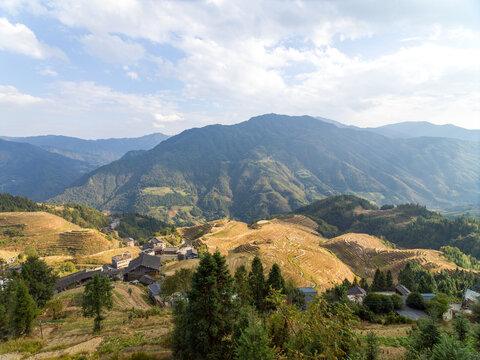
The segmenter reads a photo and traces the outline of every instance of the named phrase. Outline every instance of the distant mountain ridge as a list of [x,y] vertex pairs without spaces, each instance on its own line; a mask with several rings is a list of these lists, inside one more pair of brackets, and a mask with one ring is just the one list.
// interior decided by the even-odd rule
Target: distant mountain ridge
[[86,172],[93,170],[91,165],[82,161],[72,159],[58,154],[52,153],[30,144],[1,140],[0,138],[0,193],[7,192],[16,195],[27,196],[33,200],[38,201],[43,201],[59,193]]
[[179,224],[216,219],[227,216],[248,221],[273,214],[286,213],[311,202],[334,194],[349,193],[358,195],[380,204],[414,202],[437,208],[480,201],[479,144],[446,138],[432,138],[392,139],[369,131],[338,127],[308,116],[293,117],[268,113],[235,125],[214,125],[187,130],[132,158],[126,158],[102,167],[84,176],[62,194],[51,201],[84,203],[103,210],[130,211],[156,216],[164,220],[172,220]]
[[45,150],[55,153],[77,160],[86,162],[96,167],[107,164],[120,158],[130,151],[144,150],[148,150],[154,147],[170,136],[160,133],[154,133],[145,136],[134,138],[116,138],[92,140],[88,140],[72,137],[57,135],[53,135],[26,137],[1,137],[5,140],[17,142],[26,143],[37,146]]
[[394,138],[436,137],[449,138],[480,142],[480,130],[474,130],[462,128],[451,124],[439,125],[424,121],[411,121],[403,122],[376,127],[368,127],[364,128],[345,124],[334,120],[317,117],[317,119],[333,124],[340,128],[345,128],[371,131],[386,136]]

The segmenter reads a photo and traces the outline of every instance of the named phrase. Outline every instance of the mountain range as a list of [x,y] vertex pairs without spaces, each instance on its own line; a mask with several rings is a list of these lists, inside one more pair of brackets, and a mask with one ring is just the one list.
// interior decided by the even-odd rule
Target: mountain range
[[442,208],[465,203],[480,203],[479,170],[480,143],[455,139],[434,137],[398,138],[387,137],[370,131],[337,126],[309,116],[293,117],[268,113],[235,125],[214,125],[187,130],[162,142],[153,149],[120,159],[86,174],[60,195],[53,198],[52,202],[79,202],[104,210],[137,212],[151,215],[180,224],[216,219],[227,216],[246,221],[273,214],[286,213],[315,200],[336,194],[348,193],[357,195],[380,204],[414,202],[436,208]]
[[145,136],[134,138],[114,138],[108,139],[88,140],[72,137],[53,135],[26,137],[1,137],[1,139],[21,143],[27,143],[41,148],[45,150],[59,154],[69,158],[85,162],[95,167],[107,164],[120,158],[129,151],[148,150],[154,147],[170,136],[160,133],[154,133]]

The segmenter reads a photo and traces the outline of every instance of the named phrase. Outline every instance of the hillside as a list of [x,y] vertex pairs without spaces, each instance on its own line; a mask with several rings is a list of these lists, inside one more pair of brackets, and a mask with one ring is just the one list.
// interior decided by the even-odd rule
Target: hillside
[[154,147],[164,140],[169,136],[159,133],[155,133],[136,138],[118,138],[91,140],[87,140],[78,138],[63,136],[52,135],[27,137],[3,137],[4,140],[32,144],[50,152],[56,153],[72,159],[83,161],[94,167],[104,165],[119,159],[128,152],[133,151],[148,150]]
[[102,234],[96,230],[90,229],[84,229],[55,215],[44,212],[5,212],[0,214],[0,242],[2,250],[5,250],[17,253],[23,252],[27,245],[32,245],[40,255],[81,255],[94,254],[106,250],[118,247],[117,240],[109,240]]
[[7,192],[16,195],[26,196],[36,201],[42,201],[58,194],[82,175],[94,168],[87,163],[49,152],[38,147],[29,144],[0,140],[0,193]]
[[325,236],[332,237],[349,232],[362,233],[385,237],[389,241],[402,247],[411,248],[418,248],[439,249],[443,246],[452,246],[457,247],[465,253],[480,258],[480,219],[468,217],[460,217],[452,220],[421,206],[410,204],[384,206],[380,209],[373,204],[363,199],[350,195],[340,195],[317,201],[296,210],[295,213],[305,215],[316,221],[318,225],[318,230]]
[[381,203],[415,202],[438,207],[468,202],[479,197],[478,144],[440,138],[391,139],[370,132],[340,128],[311,117],[291,117],[271,114],[257,117],[239,124],[228,126],[216,125],[188,130],[161,143],[153,149],[130,159],[119,160],[86,175],[52,201],[83,203],[104,210],[139,212],[182,224],[217,219],[227,216],[246,221],[270,215],[289,212],[316,199],[339,193],[353,193]]
[[[314,286],[318,289],[324,290],[347,278],[351,281],[354,276],[372,279],[376,269],[391,270],[395,277],[407,262],[415,262],[424,268],[436,272],[447,270],[454,271],[458,266],[446,260],[440,251],[420,249],[404,250],[394,249],[380,239],[369,235],[349,233],[329,240],[324,238],[316,232],[317,224],[309,218],[299,215],[290,215],[268,220],[260,220],[250,227],[244,223],[225,219],[208,223],[204,228],[203,236],[199,233],[196,243],[205,245],[212,251],[218,250],[227,257],[227,261],[232,274],[241,263],[248,266],[255,255],[259,255],[267,271],[275,263],[279,264],[285,277],[294,280],[298,286]],[[170,274],[182,267],[197,266],[198,260],[189,260],[183,262],[167,264],[163,267],[163,271]],[[189,232],[189,228],[178,229],[181,233]]]

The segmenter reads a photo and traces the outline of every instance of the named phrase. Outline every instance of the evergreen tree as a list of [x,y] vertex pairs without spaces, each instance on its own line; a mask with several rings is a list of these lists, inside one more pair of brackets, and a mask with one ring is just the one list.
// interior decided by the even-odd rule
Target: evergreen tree
[[372,291],[382,291],[386,289],[386,277],[384,272],[379,269],[377,269],[374,275],[374,279],[371,288]]
[[476,357],[467,347],[465,347],[455,339],[449,336],[443,336],[438,344],[433,347],[432,354],[429,360],[471,360],[478,359],[478,353]]
[[108,277],[100,277],[96,274],[92,280],[87,283],[84,290],[82,302],[83,316],[88,317],[94,317],[94,326],[93,331],[96,332],[100,331],[101,327],[101,323],[104,319],[103,314],[104,309],[111,309],[113,306],[112,286]]
[[470,330],[470,323],[466,316],[462,314],[461,316],[455,317],[453,324],[455,333],[459,341],[463,343],[468,337]]
[[400,272],[398,277],[399,283],[403,285],[412,292],[416,290],[415,279],[414,272],[410,263],[408,262],[407,262],[404,268]]
[[260,311],[264,311],[265,299],[267,293],[266,289],[266,284],[264,275],[262,262],[258,256],[255,256],[252,263],[251,271],[249,275],[249,281],[250,289],[255,307]]
[[379,343],[378,338],[373,331],[371,331],[367,334],[366,338],[365,359],[366,360],[377,360],[380,352]]
[[235,272],[234,279],[235,291],[241,304],[246,305],[251,303],[252,299],[250,292],[248,273],[246,267],[242,264],[237,268]]
[[233,288],[233,281],[226,265],[225,258],[217,252],[213,255],[207,253],[201,258],[200,263],[192,278],[191,289],[188,293],[188,302],[183,309],[177,309],[174,315],[175,330],[176,338],[182,338],[174,341],[174,352],[178,359],[231,359],[232,351],[230,338],[236,313],[232,300]]
[[388,290],[392,290],[396,287],[395,286],[392,273],[391,270],[388,270],[386,274],[386,289]]
[[275,263],[272,267],[269,273],[267,281],[267,288],[269,289],[271,288],[279,291],[285,295],[286,289],[285,281],[281,273],[280,267]]
[[369,289],[369,286],[367,281],[365,280],[367,279],[362,278],[360,281],[360,282],[359,286],[365,290],[366,291],[370,290]]
[[269,340],[265,328],[259,323],[258,319],[251,319],[247,328],[245,328],[238,340],[235,350],[236,359],[241,360],[249,360],[253,359],[258,360],[275,360],[275,352],[269,345]]
[[32,328],[33,322],[37,315],[37,308],[35,302],[31,296],[25,283],[20,279],[17,282],[16,290],[15,303],[12,314],[11,325],[13,330],[16,335],[29,334]]
[[21,276],[28,288],[30,294],[33,298],[39,308],[42,308],[48,300],[52,298],[58,278],[52,271],[45,262],[36,257],[31,257],[30,255],[22,266]]

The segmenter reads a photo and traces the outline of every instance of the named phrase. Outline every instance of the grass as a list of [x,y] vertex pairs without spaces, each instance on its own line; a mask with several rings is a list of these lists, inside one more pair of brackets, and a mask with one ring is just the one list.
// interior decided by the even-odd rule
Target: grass
[[26,339],[18,339],[10,340],[6,342],[0,344],[0,354],[4,354],[14,352],[26,353],[33,354],[40,351],[43,346],[43,342],[39,340],[33,340],[28,338]]
[[123,336],[115,337],[109,337],[103,341],[103,342],[96,351],[100,354],[112,354],[126,349],[134,346],[145,345],[150,343],[145,337],[143,333],[136,333],[135,335],[127,337]]

